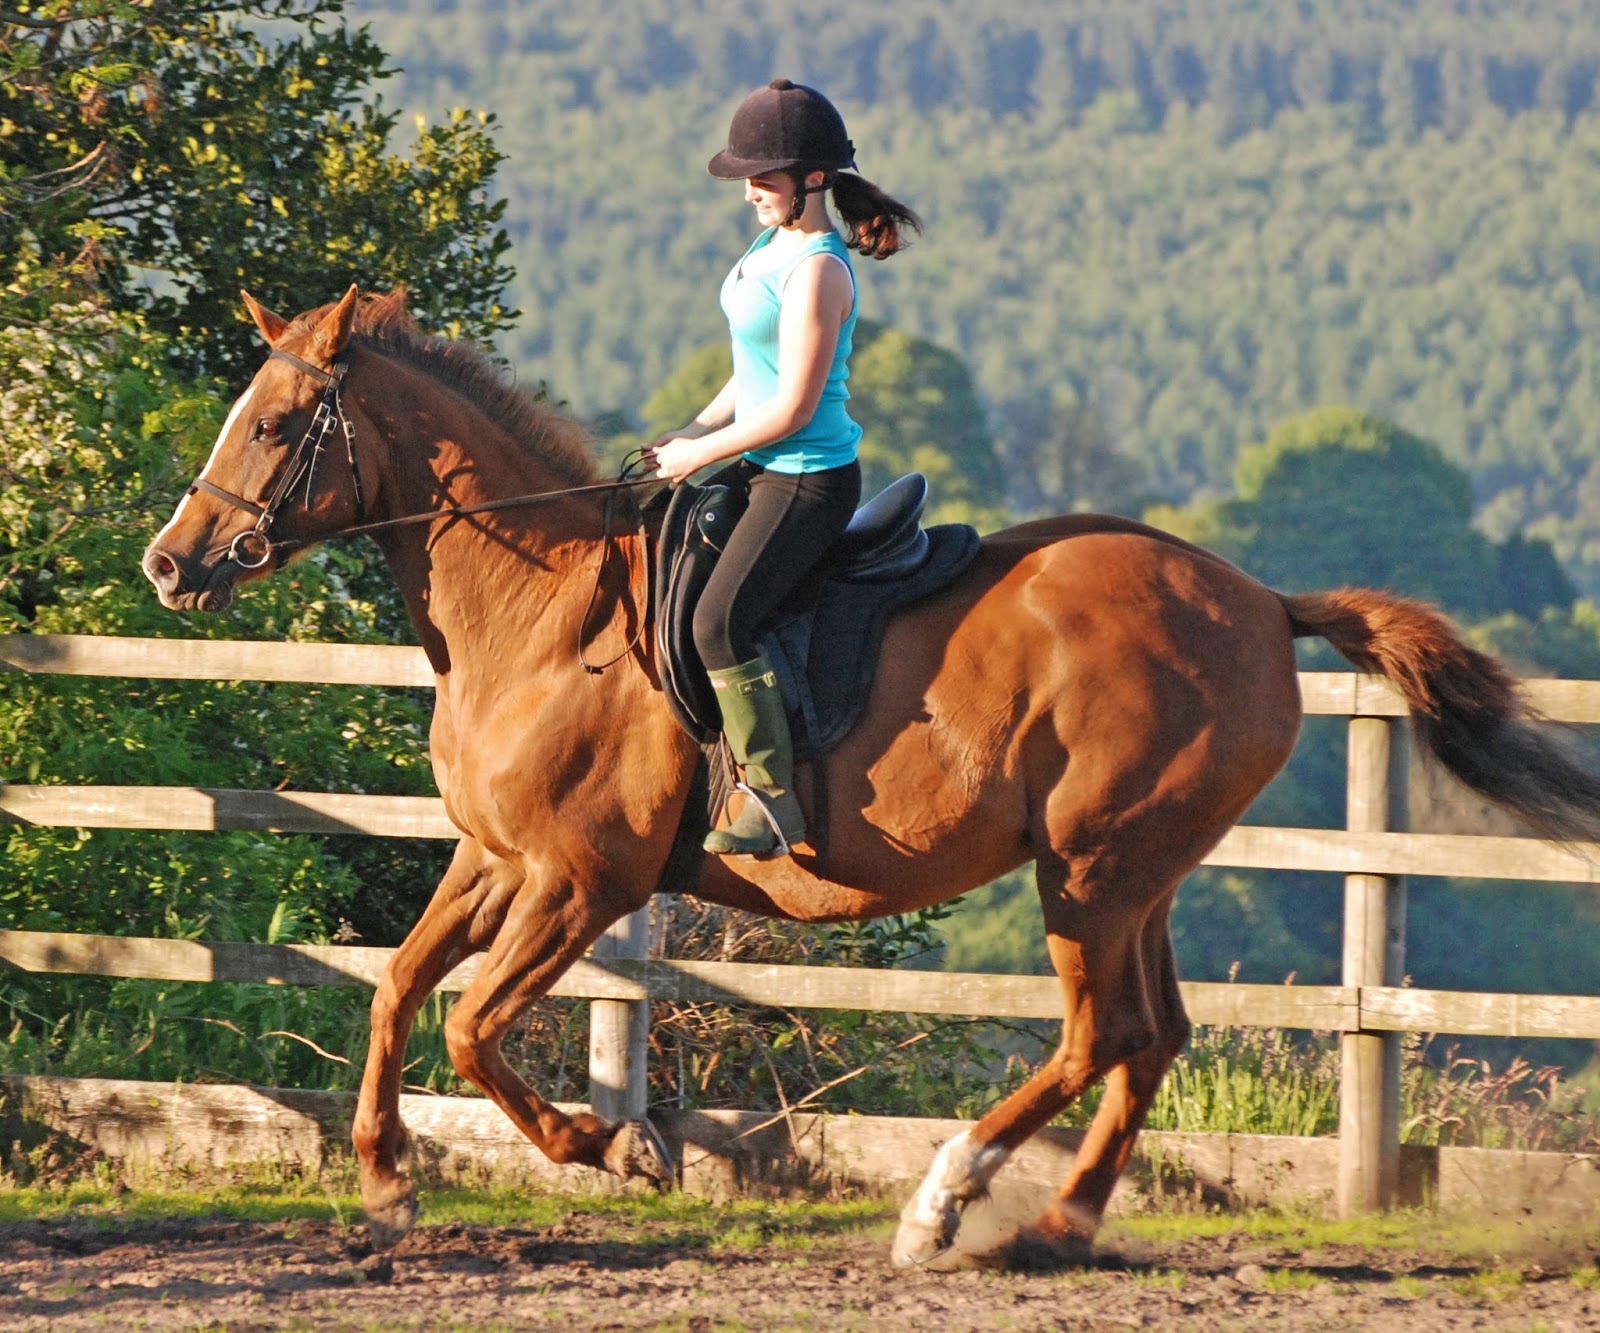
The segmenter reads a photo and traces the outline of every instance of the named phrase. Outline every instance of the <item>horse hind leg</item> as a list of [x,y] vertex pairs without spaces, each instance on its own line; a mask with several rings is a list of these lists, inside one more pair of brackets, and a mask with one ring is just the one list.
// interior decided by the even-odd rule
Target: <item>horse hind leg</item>
[[1182,1001],[1168,923],[1170,900],[1151,913],[1144,926],[1140,943],[1145,975],[1150,987],[1156,1035],[1151,1043],[1106,1074],[1104,1096],[1078,1150],[1072,1168],[1055,1201],[1038,1220],[998,1247],[989,1258],[1002,1266],[1014,1268],[1050,1267],[1077,1258],[1087,1258],[1114,1188],[1126,1166],[1164,1076],[1188,1040],[1192,1028]]
[[[944,1145],[903,1213],[891,1254],[895,1266],[957,1267],[975,1260],[954,1249],[961,1213],[971,1201],[984,1195],[992,1179],[1016,1149],[1094,1083],[1156,1043],[1157,1027],[1147,980],[1139,908],[1116,902],[1115,895],[1094,892],[1081,883],[1067,893],[1068,863],[1053,855],[1040,858],[1036,871],[1046,919],[1050,957],[1063,987],[1065,1010],[1061,1042],[1055,1052],[1031,1078],[973,1126]],[[1005,1253],[1005,1245],[993,1260],[1003,1264],[1022,1257]]]
[[425,912],[390,959],[372,999],[369,1047],[351,1135],[360,1167],[361,1194],[372,1242],[381,1249],[394,1245],[410,1231],[417,1217],[416,1184],[401,1168],[408,1138],[399,1110],[405,1048],[418,1011],[442,979],[459,962],[486,947],[495,934],[523,880],[521,874],[470,839],[463,839]]

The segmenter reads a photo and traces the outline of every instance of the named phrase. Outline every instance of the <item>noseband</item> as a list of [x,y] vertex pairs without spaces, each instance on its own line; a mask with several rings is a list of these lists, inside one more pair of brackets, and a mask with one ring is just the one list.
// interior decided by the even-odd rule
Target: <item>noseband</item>
[[312,500],[315,469],[328,436],[338,429],[343,433],[353,486],[357,521],[363,520],[365,513],[364,495],[356,460],[354,425],[342,408],[340,391],[349,363],[337,358],[327,372],[289,353],[273,349],[268,358],[285,361],[323,386],[323,393],[304,436],[300,439],[279,479],[263,506],[197,476],[188,489],[188,495],[201,490],[257,517],[255,527],[236,536],[230,544],[226,557],[245,569],[260,569],[271,557],[275,544],[269,534],[279,511],[303,477],[305,484],[305,505],[309,510]]

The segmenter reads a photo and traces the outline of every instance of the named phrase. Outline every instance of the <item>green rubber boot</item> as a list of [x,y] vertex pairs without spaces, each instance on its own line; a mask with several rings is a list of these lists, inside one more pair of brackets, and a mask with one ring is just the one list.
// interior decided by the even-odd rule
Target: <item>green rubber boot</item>
[[762,857],[788,853],[792,844],[805,838],[804,814],[793,792],[793,745],[781,696],[770,662],[764,655],[730,669],[708,672],[722,714],[724,735],[744,775],[740,788],[746,792],[746,802],[731,827],[710,832],[702,844],[707,852]]

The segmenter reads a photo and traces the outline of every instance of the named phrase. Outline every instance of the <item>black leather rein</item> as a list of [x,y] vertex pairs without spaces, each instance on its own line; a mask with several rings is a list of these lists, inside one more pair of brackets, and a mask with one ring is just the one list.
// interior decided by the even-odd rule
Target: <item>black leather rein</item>
[[[268,357],[285,361],[323,386],[323,393],[309,425],[263,505],[197,476],[186,493],[205,492],[257,517],[254,527],[234,537],[226,555],[243,569],[260,569],[276,553],[327,541],[366,535],[398,527],[432,522],[442,519],[521,507],[591,493],[607,493],[600,568],[584,619],[586,625],[597,601],[605,567],[615,547],[612,499],[623,491],[661,483],[655,476],[631,477],[627,474],[642,463],[644,451],[626,461],[617,480],[444,508],[348,526],[307,538],[273,539],[270,531],[282,506],[304,478],[306,509],[312,504],[315,470],[328,436],[337,429],[344,437],[358,519],[367,513],[356,453],[354,424],[344,411],[340,393],[349,363],[337,358],[327,372],[289,353],[273,349]],[[648,615],[648,587],[645,608],[640,611],[638,628],[619,656],[599,666],[587,662],[580,642],[579,659],[585,671],[597,675],[629,654],[639,643]]]
[[[272,539],[269,532],[280,510],[303,477],[305,481],[305,504],[310,507],[315,469],[327,436],[337,428],[344,435],[358,518],[366,512],[360,472],[356,461],[354,424],[344,412],[340,392],[349,364],[337,359],[327,372],[289,353],[273,349],[268,359],[283,360],[323,385],[323,393],[307,431],[296,446],[288,464],[263,505],[197,476],[186,493],[205,492],[257,517],[254,528],[233,538],[227,557],[248,570],[262,567],[275,551],[287,551],[322,542],[365,535],[397,527],[432,522],[439,519],[508,509],[590,493],[611,492],[661,483],[657,477],[627,477],[635,463],[627,464],[618,480],[444,508],[349,526],[307,538]],[[245,544],[259,551],[259,559],[244,558]]]

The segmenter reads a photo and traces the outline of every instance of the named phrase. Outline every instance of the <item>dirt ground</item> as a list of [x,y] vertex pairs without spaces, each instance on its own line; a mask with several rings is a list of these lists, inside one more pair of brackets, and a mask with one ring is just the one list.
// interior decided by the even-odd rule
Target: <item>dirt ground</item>
[[170,1221],[90,1226],[69,1221],[0,1226],[0,1326],[10,1330],[116,1329],[183,1330],[568,1330],[989,1330],[1174,1328],[1264,1330],[1600,1330],[1600,1291],[1589,1247],[1475,1263],[1437,1254],[1329,1246],[1301,1253],[1244,1237],[1150,1244],[1112,1233],[1095,1267],[1052,1275],[898,1273],[887,1265],[887,1236],[827,1235],[707,1248],[657,1236],[643,1223],[619,1239],[615,1223],[580,1213],[542,1229],[450,1225],[421,1228],[387,1256],[371,1254],[362,1229],[325,1222]]

